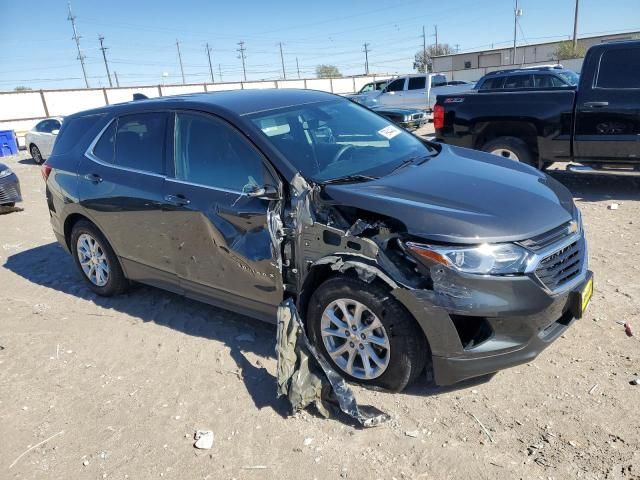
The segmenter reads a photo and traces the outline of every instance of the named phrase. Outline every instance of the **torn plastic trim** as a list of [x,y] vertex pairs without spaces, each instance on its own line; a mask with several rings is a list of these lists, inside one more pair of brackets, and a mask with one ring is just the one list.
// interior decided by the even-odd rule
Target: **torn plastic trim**
[[388,415],[372,406],[359,406],[352,391],[344,380],[315,349],[308,339],[302,321],[292,300],[288,298],[278,306],[277,319],[277,344],[276,342],[278,397],[286,396],[290,402],[293,412],[297,412],[313,404],[320,414],[327,418],[338,409],[355,420],[363,427],[374,427],[391,419]]
[[[321,265],[329,265],[332,270],[342,273],[352,269],[358,274],[359,278],[367,283],[371,283],[375,278],[379,278],[393,289],[399,288],[399,285],[390,277],[378,268],[367,263],[353,259],[345,258],[339,254],[328,256],[316,261],[312,264],[312,268]],[[364,258],[368,259],[370,257],[362,256]],[[347,255],[355,255],[350,253]]]

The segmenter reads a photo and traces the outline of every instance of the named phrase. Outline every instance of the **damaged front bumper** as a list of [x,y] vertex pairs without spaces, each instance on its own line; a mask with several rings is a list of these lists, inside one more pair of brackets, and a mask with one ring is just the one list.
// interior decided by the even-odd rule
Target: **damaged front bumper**
[[432,357],[432,365],[435,383],[439,385],[449,385],[463,380],[488,374],[532,360],[563,333],[581,314],[586,305],[582,293],[591,286],[592,274],[586,270],[573,283],[571,289],[558,294],[548,294],[532,277],[468,277],[456,283],[456,291],[444,293],[427,290],[396,289],[392,293],[415,317],[429,340]]

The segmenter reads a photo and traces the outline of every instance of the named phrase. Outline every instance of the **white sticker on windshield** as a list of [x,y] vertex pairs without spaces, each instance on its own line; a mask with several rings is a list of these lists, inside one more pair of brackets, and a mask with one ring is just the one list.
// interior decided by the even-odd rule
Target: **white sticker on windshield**
[[383,136],[388,139],[392,139],[393,138],[401,133],[400,129],[392,125],[390,125],[378,131],[377,133]]

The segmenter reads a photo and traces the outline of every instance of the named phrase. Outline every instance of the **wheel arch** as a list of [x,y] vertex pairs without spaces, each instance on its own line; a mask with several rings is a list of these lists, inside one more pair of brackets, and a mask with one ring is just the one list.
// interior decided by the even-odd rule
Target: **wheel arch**
[[533,122],[527,121],[506,120],[500,121],[483,122],[476,124],[474,136],[473,148],[480,150],[488,142],[500,137],[513,137],[524,141],[531,151],[537,161],[539,153],[538,142],[538,130]]

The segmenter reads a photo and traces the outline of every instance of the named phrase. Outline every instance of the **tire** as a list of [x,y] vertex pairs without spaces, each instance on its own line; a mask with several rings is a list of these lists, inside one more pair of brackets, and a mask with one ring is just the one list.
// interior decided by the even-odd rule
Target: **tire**
[[44,161],[44,160],[38,147],[34,144],[33,143],[30,147],[30,152],[32,156],[32,158],[36,164],[41,165]]
[[[393,299],[385,289],[374,283],[368,284],[354,278],[341,276],[332,278],[324,282],[312,295],[307,311],[307,325],[311,340],[336,371],[351,381],[396,392],[401,391],[418,377],[425,367],[429,351],[427,342],[416,321],[397,300]],[[360,303],[365,309],[361,316],[360,326],[366,328],[374,323],[383,327],[363,331],[369,335],[365,340],[359,328],[346,337],[347,323],[339,327],[334,323],[329,323],[332,332],[346,334],[341,336],[322,335],[323,328],[326,332],[329,315],[323,320],[325,310],[330,311],[345,312],[337,304],[344,299],[348,311],[353,314],[356,306],[348,302]],[[367,378],[363,355],[368,356],[372,350],[385,365],[384,369],[369,356],[367,362],[376,371]],[[348,342],[352,342],[344,354],[337,356],[335,352],[345,349]],[[354,358],[349,369],[349,360],[352,356]],[[386,340],[387,348],[380,345],[385,343],[382,339]],[[330,352],[330,348],[335,353],[333,358]],[[375,343],[367,340],[374,339]],[[380,323],[375,322],[376,317]]]
[[537,168],[536,162],[530,148],[528,146],[524,141],[515,137],[502,136],[494,139],[484,144],[481,149],[486,152],[524,163]]
[[[107,297],[118,295],[127,291],[129,283],[124,274],[118,259],[109,243],[95,225],[85,220],[80,220],[73,227],[70,238],[70,245],[75,263],[81,275],[92,291],[99,295]],[[83,268],[80,257],[88,259],[92,258],[96,263],[91,262]],[[92,253],[90,248],[92,239],[96,246],[94,252],[96,256],[92,257],[83,252]],[[85,272],[85,268],[92,268],[95,273]],[[104,267],[105,263],[107,268],[105,273]]]

